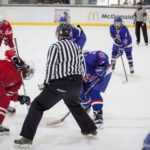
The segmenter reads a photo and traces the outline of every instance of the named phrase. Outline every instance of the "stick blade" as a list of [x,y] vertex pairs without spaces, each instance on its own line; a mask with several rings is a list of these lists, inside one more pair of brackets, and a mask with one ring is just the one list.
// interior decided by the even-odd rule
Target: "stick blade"
[[55,121],[50,121],[46,122],[46,126],[50,127],[48,126],[54,126],[59,124],[62,123],[62,120],[57,120]]

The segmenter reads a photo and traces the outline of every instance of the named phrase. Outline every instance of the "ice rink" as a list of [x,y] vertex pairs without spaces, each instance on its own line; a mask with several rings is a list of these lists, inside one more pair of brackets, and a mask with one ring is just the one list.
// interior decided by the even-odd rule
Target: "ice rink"
[[[36,134],[33,144],[33,150],[105,150],[141,150],[143,140],[150,131],[150,71],[149,67],[150,61],[150,46],[144,46],[143,37],[139,46],[135,44],[135,40],[134,28],[129,28],[131,34],[133,39],[133,53],[135,72],[132,76],[129,72],[127,61],[125,56],[123,56],[128,77],[129,82],[125,82],[125,77],[122,64],[120,58],[117,62],[116,69],[112,76],[110,83],[106,91],[103,95],[104,101],[104,129],[98,129],[98,135],[94,137],[86,137],[81,135],[79,128],[71,115],[67,117],[65,121],[57,126],[53,127],[48,127],[45,125],[47,121],[52,120],[59,119],[65,115],[68,111],[62,100],[50,110],[45,113]],[[43,82],[45,73],[45,68],[47,51],[50,45],[57,40],[55,37],[55,27],[35,26],[13,26],[14,35],[17,39],[18,47],[20,56],[29,62],[33,62],[36,70],[33,78],[29,81],[25,81],[26,92],[32,99],[38,95],[40,91],[38,89],[37,84]],[[12,116],[8,114],[4,122],[4,125],[10,128],[10,136],[0,136],[0,150],[15,150],[13,142],[15,138],[19,138],[19,134],[25,117],[27,113],[27,107],[23,106],[18,103],[11,103],[17,110],[16,114]],[[105,52],[110,56],[112,44],[113,42],[109,34],[109,27],[83,27],[88,39],[84,49],[95,50],[101,50]],[[2,45],[0,57],[3,58],[3,53],[7,48]],[[21,89],[19,94],[23,94],[23,90]],[[148,32],[150,39],[150,29]],[[92,118],[92,112],[90,114]]]

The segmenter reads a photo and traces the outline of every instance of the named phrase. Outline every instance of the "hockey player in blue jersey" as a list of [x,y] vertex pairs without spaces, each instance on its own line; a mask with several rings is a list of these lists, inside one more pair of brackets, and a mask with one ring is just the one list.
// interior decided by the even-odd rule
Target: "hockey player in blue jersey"
[[[80,45],[80,47],[82,50],[84,46],[86,41],[86,36],[83,30],[80,25],[77,25],[77,27],[73,26],[72,27],[72,31],[70,37],[71,40],[75,42],[79,47]],[[60,22],[61,23],[69,23],[68,18],[66,16],[60,17],[59,23]]]
[[[81,92],[80,93],[80,100],[81,104],[85,110],[90,110],[88,109],[92,106],[93,111],[94,115],[94,120],[95,124],[100,125],[103,123],[103,99],[101,95],[101,91],[102,92],[104,93],[110,80],[111,76],[109,60],[108,55],[103,52],[99,50],[97,51],[85,52],[84,55],[86,67],[86,71]],[[90,90],[89,91],[89,92],[86,91]],[[88,89],[90,88],[91,90]]]
[[114,41],[114,43],[112,49],[112,56],[111,61],[113,62],[112,69],[113,71],[115,68],[116,61],[115,61],[118,54],[119,53],[123,54],[123,52],[125,52],[128,62],[130,70],[130,73],[134,73],[133,59],[132,54],[132,39],[127,27],[124,25],[123,24],[122,18],[118,16],[114,18],[114,25],[113,23],[110,27],[110,34]]
[[143,145],[143,149],[141,150],[150,150],[150,133],[149,133],[144,140]]

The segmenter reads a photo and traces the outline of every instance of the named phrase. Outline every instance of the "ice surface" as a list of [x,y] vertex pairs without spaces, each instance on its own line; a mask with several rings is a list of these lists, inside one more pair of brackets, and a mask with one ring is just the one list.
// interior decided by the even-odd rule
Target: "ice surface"
[[[135,74],[130,75],[126,57],[123,57],[128,76],[129,83],[125,83],[125,78],[121,61],[120,58],[117,62],[116,68],[109,85],[106,91],[103,95],[104,101],[104,130],[98,130],[98,136],[94,137],[86,137],[81,135],[78,127],[71,115],[61,124],[55,127],[51,128],[46,127],[46,121],[58,119],[64,116],[68,111],[63,102],[61,102],[56,105],[50,110],[45,113],[36,134],[33,145],[33,150],[78,150],[129,150],[141,150],[143,140],[150,130],[150,71],[149,67],[150,61],[150,46],[145,46],[142,38],[141,44],[138,47],[135,43],[135,39],[134,28],[129,28],[130,32],[133,38],[133,54],[135,69]],[[34,63],[36,70],[34,77],[29,81],[25,81],[26,92],[32,99],[38,95],[40,91],[38,89],[37,84],[43,82],[44,76],[47,51],[50,45],[51,44],[56,41],[55,34],[55,27],[19,26],[13,26],[14,35],[17,39],[19,54],[22,57],[26,60]],[[19,134],[25,117],[27,112],[26,106],[22,106],[17,103],[11,103],[12,106],[16,107],[17,111],[15,116],[7,115],[4,124],[9,127],[11,131],[9,136],[0,136],[0,150],[14,150],[13,144],[14,139],[19,138]],[[84,49],[95,50],[102,50],[110,56],[112,44],[112,40],[109,35],[109,27],[83,27],[87,35],[87,42]],[[6,47],[2,45],[0,55],[2,59]],[[21,89],[19,94],[23,94],[23,90]],[[150,31],[148,31],[149,36],[150,38]],[[92,111],[90,115],[92,116]]]

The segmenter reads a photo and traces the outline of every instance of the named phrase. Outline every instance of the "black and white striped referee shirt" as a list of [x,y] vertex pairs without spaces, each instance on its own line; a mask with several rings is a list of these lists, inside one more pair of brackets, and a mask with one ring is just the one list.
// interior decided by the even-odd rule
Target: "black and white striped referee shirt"
[[48,84],[50,80],[59,79],[67,76],[74,75],[83,75],[84,73],[85,66],[84,59],[82,52],[82,51],[77,44],[76,44],[70,40],[66,39],[63,39],[51,45],[48,51],[47,57],[46,72],[45,83]]

